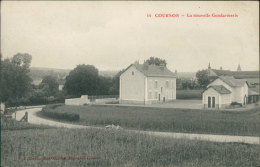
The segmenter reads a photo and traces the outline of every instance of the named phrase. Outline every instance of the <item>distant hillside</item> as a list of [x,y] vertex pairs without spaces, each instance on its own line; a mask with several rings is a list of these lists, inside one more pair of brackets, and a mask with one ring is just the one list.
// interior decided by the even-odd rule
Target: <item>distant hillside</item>
[[57,69],[53,68],[37,67],[30,67],[30,72],[29,74],[33,80],[33,84],[38,85],[40,84],[43,77],[47,75],[51,75],[56,77],[61,80],[64,80],[67,75],[68,75],[71,70],[69,69]]
[[[57,69],[53,68],[37,67],[30,67],[30,72],[29,74],[33,80],[33,84],[38,85],[40,84],[43,77],[47,75],[51,75],[57,77],[61,83],[65,82],[65,78],[69,73],[72,70],[70,69]],[[113,77],[120,72],[118,71],[99,71],[99,75],[107,77]]]
[[119,71],[99,71],[99,75],[107,77],[113,77],[119,73]]

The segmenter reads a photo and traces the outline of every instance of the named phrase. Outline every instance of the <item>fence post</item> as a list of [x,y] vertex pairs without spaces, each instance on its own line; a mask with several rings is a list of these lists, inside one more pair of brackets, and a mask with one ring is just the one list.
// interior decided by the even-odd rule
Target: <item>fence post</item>
[[25,115],[25,121],[28,122],[28,112],[26,112]]

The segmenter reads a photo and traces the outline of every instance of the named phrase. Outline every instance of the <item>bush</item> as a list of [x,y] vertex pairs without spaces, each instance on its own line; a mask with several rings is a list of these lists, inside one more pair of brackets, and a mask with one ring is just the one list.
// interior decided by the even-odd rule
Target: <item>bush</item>
[[69,121],[79,121],[79,114],[73,113],[60,113],[54,112],[54,109],[63,105],[64,104],[55,104],[53,105],[49,105],[42,108],[42,114],[47,117],[60,120]]
[[241,103],[233,102],[229,105],[239,105],[241,108],[242,104]]

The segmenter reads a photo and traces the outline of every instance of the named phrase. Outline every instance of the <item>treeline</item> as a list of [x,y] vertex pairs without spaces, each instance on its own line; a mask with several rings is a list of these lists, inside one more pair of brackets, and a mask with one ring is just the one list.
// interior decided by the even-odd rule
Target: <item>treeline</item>
[[66,98],[72,98],[79,97],[84,94],[89,95],[119,95],[119,73],[114,77],[106,77],[98,75],[98,69],[91,65],[79,65],[69,73],[64,82],[65,82],[63,90],[59,90],[60,79],[54,74],[48,75],[43,77],[41,83],[38,85],[34,85],[31,77],[30,76],[30,67],[32,56],[26,53],[24,54],[18,53],[11,58],[7,58],[3,60],[1,54],[1,72],[0,97],[0,101],[6,103],[6,107],[24,106],[33,105],[41,105],[57,103],[64,103]]

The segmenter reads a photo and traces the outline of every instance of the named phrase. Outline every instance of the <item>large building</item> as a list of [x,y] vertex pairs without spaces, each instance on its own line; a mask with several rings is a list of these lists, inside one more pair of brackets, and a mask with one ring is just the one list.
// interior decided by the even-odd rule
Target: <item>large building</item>
[[153,64],[150,65],[146,62],[140,65],[138,61],[126,68],[120,75],[120,103],[149,104],[161,102],[175,100],[176,98],[176,75],[172,72],[164,65],[157,66]]

